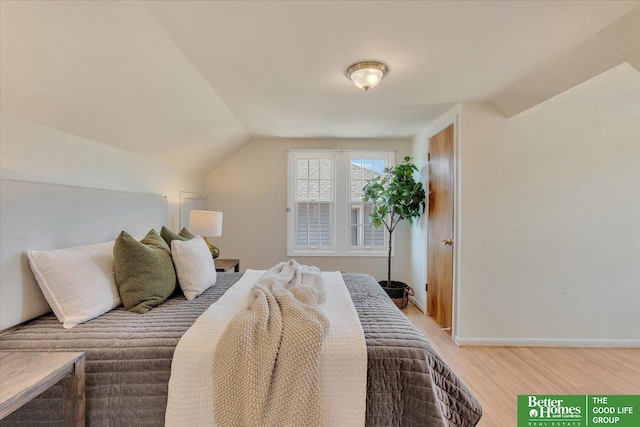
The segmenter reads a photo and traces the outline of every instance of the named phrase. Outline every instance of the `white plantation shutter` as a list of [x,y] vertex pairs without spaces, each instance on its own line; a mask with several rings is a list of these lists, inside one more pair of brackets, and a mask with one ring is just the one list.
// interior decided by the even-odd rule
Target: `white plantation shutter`
[[332,247],[332,211],[334,195],[334,157],[329,157],[300,155],[295,157],[295,244],[297,248],[306,248],[311,249]]
[[393,165],[394,155],[393,151],[368,151],[306,150],[289,150],[288,155],[287,251],[288,256],[386,256],[388,245],[387,231],[383,228],[376,230],[371,227],[369,217],[373,205],[362,201],[363,188],[367,180],[383,173],[384,168]]

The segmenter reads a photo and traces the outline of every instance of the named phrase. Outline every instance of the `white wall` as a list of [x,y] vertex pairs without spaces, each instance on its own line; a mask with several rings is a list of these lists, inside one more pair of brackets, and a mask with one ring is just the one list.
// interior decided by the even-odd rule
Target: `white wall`
[[[169,226],[175,230],[178,226],[179,204],[179,191],[204,192],[204,177],[190,176],[173,171],[170,167],[125,151],[41,125],[3,112],[0,116],[0,177],[4,179],[12,179],[135,192],[161,194],[167,196],[169,204]],[[187,161],[181,157],[175,161]]]
[[[423,215],[415,221],[411,229],[411,257],[412,259],[410,272],[412,283],[419,283],[423,285],[414,287],[415,294],[412,298],[413,302],[426,314],[426,290],[424,284],[427,284],[427,256],[426,249],[428,206],[425,204],[425,211]],[[426,192],[428,188],[427,154],[428,152],[428,132],[426,128],[412,139],[412,153],[413,161],[420,171],[415,178],[420,180],[423,184]]]
[[[302,140],[281,138],[255,139],[207,176],[208,207],[212,210],[218,210],[224,212],[223,236],[211,239],[221,250],[221,258],[240,258],[241,268],[264,269],[288,258],[286,249],[287,165],[287,150],[297,148],[358,149],[396,149],[396,161],[400,161],[405,155],[410,155],[411,144],[410,140],[383,140],[323,139]],[[371,273],[378,281],[386,278],[386,258],[348,257],[295,257],[299,262],[317,266],[324,270]],[[392,261],[392,279],[406,282],[415,287],[425,285],[411,282],[410,237],[410,226],[402,222],[395,231],[395,256]]]
[[461,287],[459,340],[463,344],[640,345],[640,139],[640,122],[637,118],[613,119],[533,117],[518,117],[506,119],[487,104],[466,103],[462,105],[461,160],[461,229],[464,237],[460,262]]

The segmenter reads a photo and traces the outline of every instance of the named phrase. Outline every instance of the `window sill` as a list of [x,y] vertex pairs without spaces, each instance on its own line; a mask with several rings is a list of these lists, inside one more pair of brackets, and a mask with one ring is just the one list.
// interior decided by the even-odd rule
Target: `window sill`
[[[388,258],[388,251],[364,251],[334,252],[336,251],[288,251],[286,256],[293,257],[353,257],[376,258]],[[392,258],[394,255],[392,252]]]

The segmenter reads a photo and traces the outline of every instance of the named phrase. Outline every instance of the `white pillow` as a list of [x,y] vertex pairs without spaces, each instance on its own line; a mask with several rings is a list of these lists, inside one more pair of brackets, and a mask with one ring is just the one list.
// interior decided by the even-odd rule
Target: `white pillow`
[[69,328],[99,316],[122,304],[115,282],[113,268],[113,251],[114,241],[104,243],[47,251],[28,251],[28,257],[31,268],[40,287],[47,301],[64,328]]
[[215,284],[217,276],[213,259],[208,247],[205,241],[199,235],[194,238],[186,241],[174,240],[171,243],[172,256],[178,279],[179,284],[187,300],[192,300],[203,293],[207,289]]

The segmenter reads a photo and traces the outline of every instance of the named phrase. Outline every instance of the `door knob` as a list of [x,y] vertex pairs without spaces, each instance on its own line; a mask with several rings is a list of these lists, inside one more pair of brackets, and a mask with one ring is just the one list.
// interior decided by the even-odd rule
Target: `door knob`
[[451,238],[447,238],[449,239],[442,240],[442,245],[445,245],[452,246],[452,240]]

